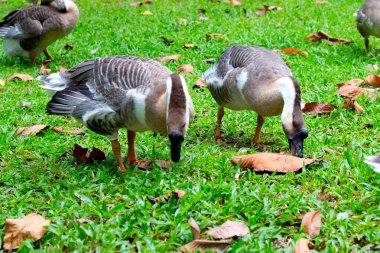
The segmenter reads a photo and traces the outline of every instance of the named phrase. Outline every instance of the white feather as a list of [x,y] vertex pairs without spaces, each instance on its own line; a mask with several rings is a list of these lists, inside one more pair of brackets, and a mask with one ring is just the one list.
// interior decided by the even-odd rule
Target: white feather
[[42,76],[38,78],[37,79],[45,83],[42,85],[40,85],[40,87],[46,90],[49,94],[53,95],[58,91],[64,90],[66,88],[69,81],[70,80],[65,79],[60,76],[60,73],[56,73],[45,76],[47,77]]
[[29,57],[29,53],[20,46],[20,41],[16,39],[4,39],[4,47],[7,54],[7,55],[12,56],[14,56]]

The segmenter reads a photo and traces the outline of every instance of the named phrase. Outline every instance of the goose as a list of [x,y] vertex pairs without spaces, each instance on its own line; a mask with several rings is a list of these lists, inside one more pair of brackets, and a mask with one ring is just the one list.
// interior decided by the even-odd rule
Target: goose
[[303,157],[303,141],[308,135],[301,109],[300,85],[294,77],[285,62],[273,51],[257,46],[248,46],[234,45],[228,47],[221,55],[217,63],[208,69],[203,75],[209,91],[219,106],[218,108],[216,125],[214,133],[214,137],[216,141],[220,141],[221,135],[221,125],[224,114],[224,107],[234,110],[251,110],[257,112],[257,126],[253,140],[255,144],[259,143],[261,128],[264,122],[264,117],[269,116],[281,115],[283,129],[288,139],[290,149],[293,156],[297,153],[299,157]]
[[0,39],[4,39],[4,46],[6,53],[10,56],[20,56],[29,58],[32,64],[35,65],[35,58],[43,51],[49,61],[53,59],[48,51],[47,47],[58,39],[69,34],[76,24],[79,16],[79,12],[75,3],[70,0],[44,0],[41,5],[25,7],[11,12],[0,23]]
[[380,0],[366,0],[362,6],[359,9],[356,14],[357,20],[357,27],[360,33],[364,39],[366,52],[369,52],[369,36],[380,37]]
[[368,156],[366,157],[364,162],[372,167],[375,172],[380,173],[380,154],[378,154],[374,156]]
[[111,142],[112,148],[122,173],[126,171],[120,155],[120,145],[118,141],[118,130],[126,127],[128,135],[128,147],[127,162],[131,165],[137,163],[137,159],[134,142],[136,132],[148,131],[148,130],[168,136],[171,143],[171,159],[175,162],[180,161],[181,151],[181,145],[186,135],[189,125],[194,120],[194,107],[183,77],[172,72],[166,67],[154,60],[129,56],[112,56],[87,60],[64,72],[56,73],[37,78],[44,83],[40,86],[54,94],[46,109],[48,114],[67,116],[72,116],[91,130],[99,134],[107,136]]

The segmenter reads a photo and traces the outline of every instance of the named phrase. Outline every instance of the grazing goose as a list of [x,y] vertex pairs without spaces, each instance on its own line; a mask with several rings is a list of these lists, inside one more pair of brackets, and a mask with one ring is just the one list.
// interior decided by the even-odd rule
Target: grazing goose
[[299,157],[303,157],[303,141],[308,135],[301,109],[300,86],[296,79],[292,77],[292,73],[286,64],[275,52],[259,47],[255,47],[235,45],[236,46],[229,46],[222,54],[218,62],[204,73],[203,77],[206,81],[207,86],[219,106],[214,137],[217,142],[221,137],[221,124],[224,113],[224,107],[234,110],[252,110],[258,112],[258,121],[256,130],[253,141],[255,144],[259,144],[260,131],[264,121],[264,116],[272,116],[281,114],[282,125],[289,142],[289,146],[293,156],[297,153]]
[[43,51],[49,61],[54,58],[48,52],[47,47],[56,40],[69,34],[77,22],[79,16],[79,12],[75,3],[70,0],[56,0],[54,1],[44,0],[41,5],[22,8],[18,10],[13,11],[6,16],[0,24],[0,39],[4,39],[4,45],[6,53],[10,56],[19,56],[28,57],[33,65],[35,62],[35,58]]
[[365,48],[368,53],[369,49],[369,36],[371,36],[380,37],[380,1],[378,0],[366,0],[364,4],[360,7],[356,14],[357,18],[357,27],[360,33],[364,38],[365,44]]
[[120,145],[118,141],[118,128],[124,128],[128,129],[128,151],[127,160],[128,164],[134,164],[137,160],[134,144],[135,133],[148,130],[168,136],[171,143],[171,157],[174,162],[179,162],[181,147],[189,125],[194,120],[194,113],[193,104],[183,77],[173,73],[167,68],[153,60],[136,57],[122,56],[114,56],[87,60],[64,72],[38,77],[44,83],[41,87],[49,91],[56,92],[47,106],[47,113],[57,115],[72,116],[82,123],[91,130],[99,134],[106,135],[111,142],[119,166],[123,173],[126,171],[120,156]]
[[380,154],[378,154],[374,156],[367,156],[365,159],[365,163],[366,163],[371,166],[374,170],[375,172],[380,173]]

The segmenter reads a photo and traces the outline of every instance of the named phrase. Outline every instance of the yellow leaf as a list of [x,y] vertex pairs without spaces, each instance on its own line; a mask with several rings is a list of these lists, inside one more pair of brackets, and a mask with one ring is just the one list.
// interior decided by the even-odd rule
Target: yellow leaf
[[143,15],[153,15],[153,13],[149,11],[144,11],[140,13]]

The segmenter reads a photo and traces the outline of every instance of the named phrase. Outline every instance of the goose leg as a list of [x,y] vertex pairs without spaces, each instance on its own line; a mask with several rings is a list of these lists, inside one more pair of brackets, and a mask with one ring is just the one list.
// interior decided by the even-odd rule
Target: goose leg
[[365,49],[368,54],[369,50],[369,38],[367,37],[368,38],[364,38],[365,45]]
[[126,169],[122,161],[121,157],[120,148],[120,144],[118,140],[116,139],[111,141],[112,149],[116,157],[117,161],[118,164],[121,170],[121,171],[123,175],[126,171]]
[[54,59],[50,54],[48,51],[47,47],[46,49],[43,50],[45,51],[43,51],[48,61],[49,60],[53,60]]
[[217,119],[216,126],[214,132],[214,140],[218,143],[220,142],[221,136],[221,129],[222,119],[224,115],[224,109],[221,105],[220,107],[219,105],[217,115]]
[[260,115],[258,115],[257,120],[257,125],[256,130],[253,141],[255,145],[259,144],[260,138],[260,134],[262,126],[264,122],[264,117]]
[[29,58],[32,65],[34,66],[35,64],[35,54],[32,52],[29,53]]
[[127,131],[128,135],[128,150],[127,161],[129,165],[132,165],[136,163],[137,162],[137,158],[135,150],[134,139],[135,141],[136,132],[134,132],[129,130]]

